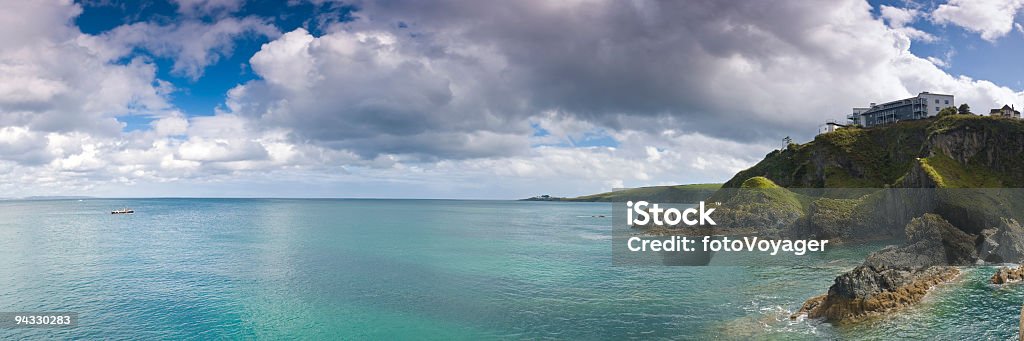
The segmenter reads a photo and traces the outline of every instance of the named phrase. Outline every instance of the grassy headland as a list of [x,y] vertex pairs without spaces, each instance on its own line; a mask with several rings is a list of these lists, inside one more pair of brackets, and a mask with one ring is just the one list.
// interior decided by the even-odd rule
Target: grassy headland
[[708,194],[722,187],[722,184],[689,184],[687,185],[656,186],[633,188],[576,197],[567,198],[557,197],[535,197],[523,200],[532,201],[556,201],[579,202],[622,202],[639,198],[654,202],[681,202],[704,199]]
[[758,164],[737,174],[722,186],[726,188],[740,188],[747,179],[759,176],[767,178],[780,186],[790,188],[869,188],[900,187],[979,188],[1024,187],[1024,141],[1024,120],[966,115],[952,115],[943,117],[901,122],[873,128],[849,128],[819,135],[814,140],[804,144],[792,144],[784,149],[771,152]]

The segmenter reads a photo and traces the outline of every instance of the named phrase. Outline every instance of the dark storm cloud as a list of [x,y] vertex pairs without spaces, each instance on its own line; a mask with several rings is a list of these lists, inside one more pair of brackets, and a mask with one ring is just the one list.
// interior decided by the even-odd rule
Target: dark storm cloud
[[[529,119],[548,111],[558,111],[611,130],[637,130],[656,133],[669,129],[746,142],[765,142],[793,134],[809,134],[826,119],[842,118],[847,109],[878,93],[902,94],[907,92],[887,68],[909,45],[872,16],[867,2],[850,0],[823,5],[799,1],[765,2],[682,1],[518,1],[496,2],[462,1],[385,1],[360,3],[356,22],[335,26],[333,32],[316,38],[301,30],[269,45],[253,58],[254,70],[264,78],[234,92],[232,99],[242,114],[260,117],[270,125],[290,127],[299,138],[354,149],[358,154],[440,152],[441,158],[477,155],[469,145],[449,145],[452,140],[428,138],[438,134],[471,134],[485,132],[498,136],[532,134]],[[529,150],[525,141],[520,147],[495,149],[495,157]],[[409,137],[373,143],[374,136]]]
[[[814,76],[805,72],[781,76],[776,85],[754,78],[745,81],[731,61],[750,62],[755,73],[769,74],[771,69],[798,70],[804,62],[810,69],[826,65],[828,74],[855,74],[863,63],[873,64],[887,57],[888,49],[880,51],[868,49],[855,55],[837,54],[834,46],[845,41],[822,41],[815,32],[854,28],[854,24],[835,21],[845,10],[861,11],[850,16],[870,16],[865,3],[852,1],[824,6],[803,1],[761,2],[706,1],[595,1],[561,2],[518,1],[506,2],[450,1],[428,3],[416,1],[364,2],[364,18],[377,21],[402,21],[413,31],[428,32],[425,36],[495,48],[509,65],[502,71],[503,79],[512,84],[513,94],[527,100],[531,109],[518,114],[556,108],[612,128],[643,128],[644,122],[631,122],[630,117],[667,117],[678,128],[701,130],[711,135],[743,140],[759,139],[791,123],[776,117],[762,117],[756,112],[771,110],[750,98],[789,90],[776,88],[796,79]],[[863,33],[881,33],[882,25],[868,21]],[[760,127],[747,129],[750,123],[758,123]],[[816,92],[830,91],[822,86]],[[876,39],[885,43],[885,35]]]

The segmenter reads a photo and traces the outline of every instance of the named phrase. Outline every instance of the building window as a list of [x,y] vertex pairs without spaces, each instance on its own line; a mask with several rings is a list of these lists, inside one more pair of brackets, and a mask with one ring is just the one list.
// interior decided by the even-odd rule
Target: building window
[[940,108],[939,107],[935,107],[936,112],[937,111],[940,111]]
[[949,100],[945,100],[945,104],[949,105],[947,104],[949,104]]
[[940,103],[938,99],[935,99],[935,103],[938,104]]

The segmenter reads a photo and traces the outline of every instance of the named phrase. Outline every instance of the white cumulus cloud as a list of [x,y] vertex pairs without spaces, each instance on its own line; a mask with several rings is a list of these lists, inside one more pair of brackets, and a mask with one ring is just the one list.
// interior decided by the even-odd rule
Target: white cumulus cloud
[[970,31],[979,33],[984,40],[993,41],[1009,33],[1014,27],[1014,19],[1017,13],[1024,5],[1024,1],[1018,0],[951,0],[947,3],[940,5],[931,13],[932,18],[936,23],[957,25]]
[[890,27],[897,32],[904,34],[908,37],[915,40],[919,40],[927,42],[935,41],[937,38],[933,35],[909,26],[911,24],[924,14],[917,9],[903,8],[885,5],[880,5],[880,14]]

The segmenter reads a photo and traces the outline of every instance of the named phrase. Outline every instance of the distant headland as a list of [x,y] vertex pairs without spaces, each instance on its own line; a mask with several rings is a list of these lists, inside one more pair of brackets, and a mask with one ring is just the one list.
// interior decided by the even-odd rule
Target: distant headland
[[709,183],[711,184],[696,184],[661,186],[652,186],[614,190],[609,192],[573,197],[558,197],[547,195],[542,195],[524,199],[520,199],[520,201],[551,201],[574,202],[616,202],[625,201],[625,198],[634,198],[641,197],[651,201],[674,202],[682,202],[703,199],[703,196],[722,187],[722,184]]

